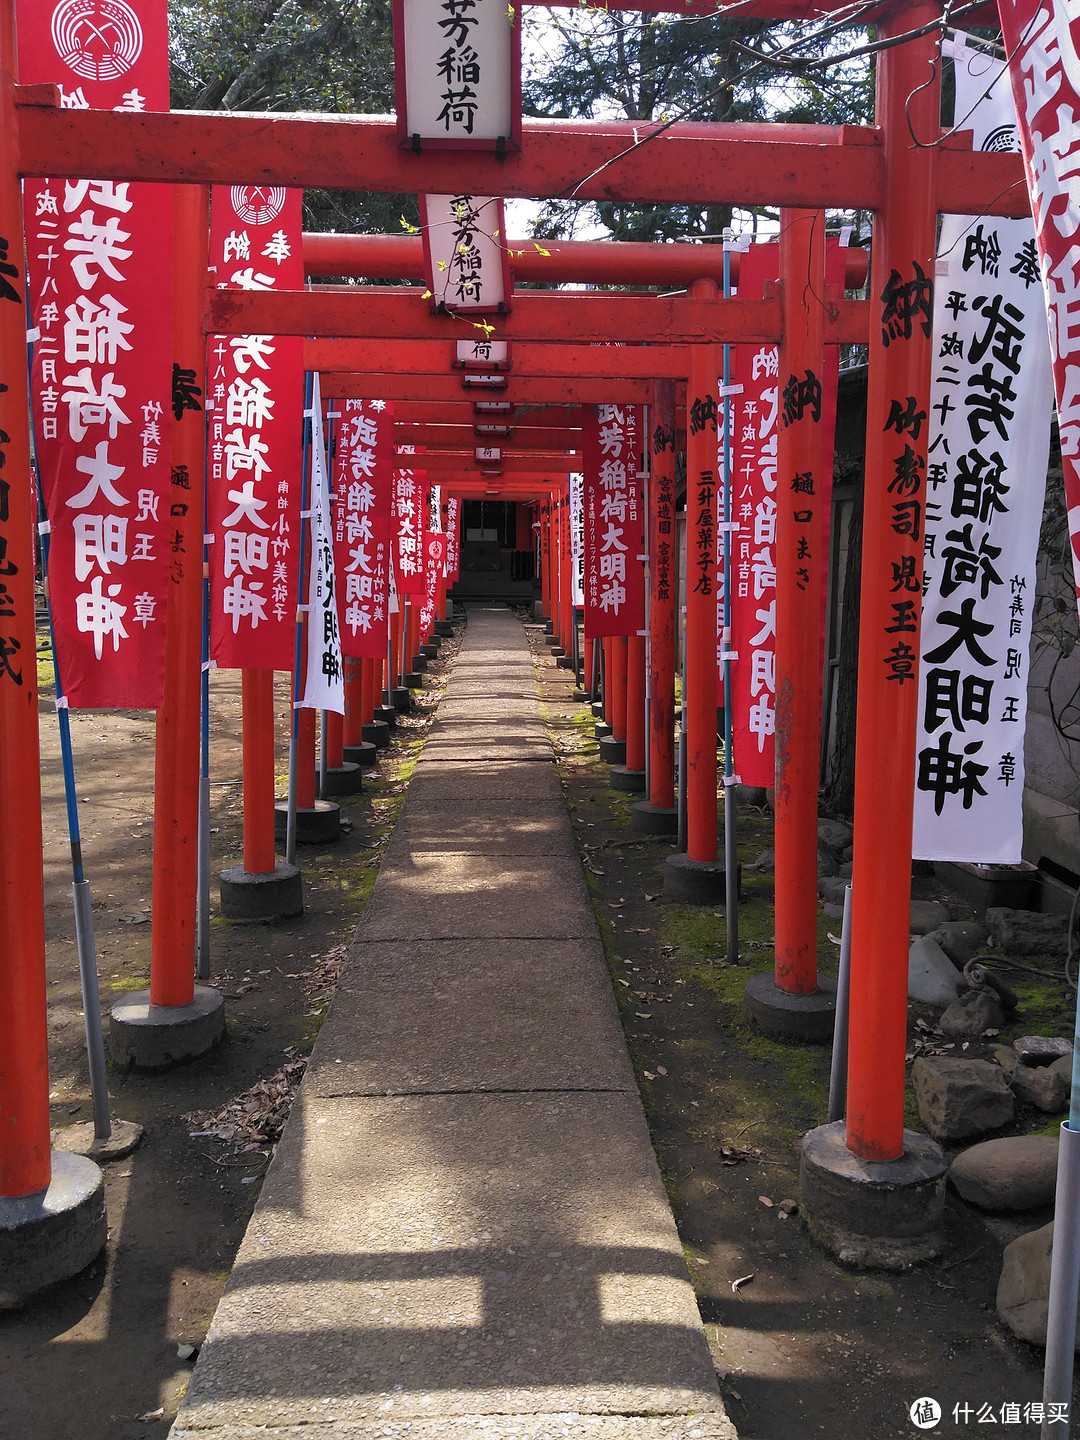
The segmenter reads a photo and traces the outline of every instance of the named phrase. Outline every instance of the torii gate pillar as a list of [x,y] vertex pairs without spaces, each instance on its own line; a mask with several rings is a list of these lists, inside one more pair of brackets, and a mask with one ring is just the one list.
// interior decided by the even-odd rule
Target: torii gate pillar
[[[926,431],[899,434],[893,404],[906,408],[909,398],[929,412],[932,351],[932,297],[936,232],[935,167],[940,151],[912,141],[940,133],[936,41],[929,33],[877,54],[877,120],[884,133],[885,199],[877,215],[870,289],[872,304],[867,408],[856,756],[847,1119],[811,1130],[804,1139],[800,1204],[812,1233],[848,1264],[902,1268],[940,1253],[945,1243],[943,1219],[946,1162],[940,1145],[903,1127],[912,831],[918,684],[907,660],[917,655],[921,583],[910,589],[898,582],[909,573],[921,580],[922,525],[910,522],[925,506]],[[934,24],[938,8],[923,0],[884,19],[881,39]],[[906,478],[902,502],[894,492],[900,456]]]

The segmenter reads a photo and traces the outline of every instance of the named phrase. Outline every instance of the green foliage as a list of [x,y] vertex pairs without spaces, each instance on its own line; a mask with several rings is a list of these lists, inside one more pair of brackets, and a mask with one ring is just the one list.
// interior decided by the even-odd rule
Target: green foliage
[[[740,16],[685,17],[585,9],[567,12],[546,11],[526,19],[526,53],[532,58],[525,82],[524,112],[535,116],[643,121],[780,121],[824,123],[861,123],[872,115],[871,73],[868,59],[846,62],[840,58],[853,41],[830,34],[807,40],[805,30]],[[617,240],[651,241],[700,238],[718,241],[731,219],[731,206],[600,203],[550,202],[543,211],[535,233],[555,237],[571,235],[580,217],[603,224]],[[799,37],[799,55],[807,59],[836,54],[836,65],[804,74],[777,70],[770,59]]]
[[[394,106],[391,9],[387,0],[213,0],[169,0],[171,100],[174,109],[266,111],[310,111],[333,114],[391,114]],[[395,230],[400,212],[417,217],[416,196],[308,189],[304,197],[306,229],[387,232]]]

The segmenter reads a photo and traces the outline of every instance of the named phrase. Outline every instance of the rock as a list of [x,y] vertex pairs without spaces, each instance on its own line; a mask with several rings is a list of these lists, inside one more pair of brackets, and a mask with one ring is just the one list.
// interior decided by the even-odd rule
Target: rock
[[818,876],[830,877],[837,875],[839,863],[834,852],[826,847],[819,845],[817,855]]
[[1047,1066],[1061,1058],[1072,1058],[1072,1043],[1064,1038],[1034,1035],[1021,1037],[1014,1041],[1014,1049],[1021,1064],[1032,1067]]
[[736,787],[737,799],[740,806],[746,806],[758,808],[764,807],[766,803],[766,794],[765,787],[757,787],[740,785]]
[[[1013,1240],[1003,1251],[1003,1264],[997,1292],[997,1311],[1000,1319],[1019,1338],[1041,1346],[1046,1344],[1051,1257],[1054,1226],[1052,1222]],[[1077,1327],[1077,1343],[1080,1347],[1080,1323]]]
[[798,1202],[794,1199],[790,1199],[781,1200],[777,1208],[779,1216],[786,1218],[798,1213]]
[[939,1008],[950,1006],[956,1000],[963,979],[943,950],[930,937],[922,936],[913,941],[909,953],[908,994],[911,999]]
[[912,1081],[920,1116],[930,1134],[938,1140],[958,1140],[999,1128],[1012,1119],[1015,1101],[999,1066],[984,1061],[934,1056],[917,1058],[912,1068]]
[[1070,1054],[1061,1057],[1052,1063],[1048,1068],[1052,1071],[1062,1075],[1071,1091],[1073,1064],[1073,1056]]
[[1044,955],[1064,958],[1067,953],[1067,917],[1041,914],[1033,911],[1015,910],[1003,907],[990,907],[986,913],[986,923],[990,933],[990,943],[1006,954],[1021,957]]
[[845,848],[851,845],[852,839],[852,827],[846,823],[833,820],[825,819],[818,822],[817,832],[819,841],[842,855]]
[[934,929],[930,935],[956,965],[961,968],[969,961],[986,942],[989,934],[987,927],[976,922],[960,921],[947,921]]
[[845,860],[840,867],[839,873],[842,878],[850,879],[853,872],[853,864],[851,860]]
[[913,899],[911,903],[910,924],[910,933],[924,936],[951,918],[948,907],[938,902],[926,901]]
[[843,921],[844,911],[844,905],[833,902],[825,902],[822,907],[824,914],[830,918]]
[[943,1034],[955,1038],[973,1038],[981,1036],[986,1029],[999,1030],[1004,1022],[1003,1011],[995,993],[982,989],[964,991],[948,1008],[941,1017],[938,1023]]
[[752,868],[757,871],[771,871],[775,869],[775,852],[770,849],[762,852],[757,856],[753,864]]
[[835,876],[819,877],[818,886],[818,893],[821,898],[827,901],[843,904],[847,885],[847,881]]
[[844,861],[849,862],[853,861],[853,845],[849,845],[844,848],[843,857]]
[[1044,1066],[1035,1068],[1019,1064],[1010,1083],[1015,1096],[1023,1102],[1032,1104],[1045,1113],[1056,1114],[1064,1110],[1068,1102],[1070,1087],[1070,1079],[1053,1068]]
[[1007,1080],[1010,1081],[1019,1063],[1015,1050],[1011,1045],[1003,1044],[992,1044],[988,1049],[994,1062],[1001,1066]]
[[963,1199],[985,1210],[1018,1212],[1054,1204],[1059,1140],[1055,1137],[1036,1135],[999,1138],[975,1144],[954,1159],[949,1169],[948,1180]]

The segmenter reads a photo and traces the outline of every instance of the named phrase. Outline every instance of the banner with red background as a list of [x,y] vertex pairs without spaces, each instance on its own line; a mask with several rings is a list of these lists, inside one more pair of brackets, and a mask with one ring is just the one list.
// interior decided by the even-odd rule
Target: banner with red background
[[636,634],[644,628],[644,568],[640,557],[644,554],[644,509],[639,474],[643,436],[641,407],[632,405],[601,405],[582,408],[582,429],[584,516],[584,628],[588,638]]
[[392,402],[346,399],[340,402],[341,414],[334,430],[333,485],[333,529],[342,652],[348,658],[385,659],[387,642],[391,532],[391,487],[394,462]]
[[427,472],[407,469],[397,469],[393,472],[392,495],[393,554],[397,593],[415,600],[423,596],[425,592],[423,541],[425,510],[427,502],[425,478]]
[[[292,670],[294,662],[300,543],[303,395],[303,340],[297,336],[212,336],[208,354],[209,440],[207,475],[207,530],[210,537],[210,656],[219,667]],[[301,191],[275,187],[213,186],[209,261],[219,288],[259,290],[303,287]]]
[[[172,189],[157,184],[48,178],[25,181],[32,334],[36,330],[31,377],[37,463],[50,526],[50,599],[59,673],[70,707],[158,708],[162,701],[171,525],[170,394],[175,401],[171,352]],[[169,109],[167,14],[164,0],[137,0],[100,11],[77,0],[18,0],[19,75],[23,84],[56,83],[62,108],[156,111]]]

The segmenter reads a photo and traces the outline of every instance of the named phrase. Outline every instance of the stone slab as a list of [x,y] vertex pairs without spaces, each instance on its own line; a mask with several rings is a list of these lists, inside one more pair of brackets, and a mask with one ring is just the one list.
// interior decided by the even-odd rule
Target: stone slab
[[522,738],[511,731],[496,738],[492,736],[484,740],[468,737],[454,739],[448,736],[428,741],[424,748],[424,757],[428,763],[437,764],[495,760],[550,764],[553,759],[552,746],[546,737],[533,739]]
[[576,859],[578,852],[563,800],[523,800],[502,799],[489,801],[482,808],[466,809],[456,800],[429,803],[414,809],[407,803],[394,826],[387,853],[390,857],[428,851],[452,851],[501,854],[508,856],[543,855],[563,855]]
[[314,1095],[438,1093],[465,1091],[636,1090],[599,939],[574,941],[491,940],[479,947],[473,940],[398,944],[360,941],[351,948],[306,1073],[305,1088]]
[[[738,1440],[736,1429],[724,1413],[712,1412],[684,1416],[588,1415],[564,1413],[518,1416],[484,1415],[455,1416],[432,1420],[338,1422],[332,1415],[319,1426],[316,1440]],[[215,1440],[215,1435],[222,1435],[224,1440],[314,1440],[309,1426],[229,1426],[227,1432],[173,1427],[170,1432],[170,1440]]]
[[366,909],[361,934],[367,940],[470,938],[595,937],[596,925],[580,865],[557,856],[505,856],[443,851],[420,853],[392,861],[387,856]]
[[703,1329],[637,1096],[619,1094],[318,1099],[300,1094],[183,1401],[178,1429],[344,1421],[558,1413],[650,1414],[722,1409]]
[[554,763],[539,763],[532,761],[466,761],[462,760],[426,767],[420,763],[409,784],[407,804],[418,807],[430,802],[461,801],[488,801],[511,798],[555,800],[561,798],[563,793]]

